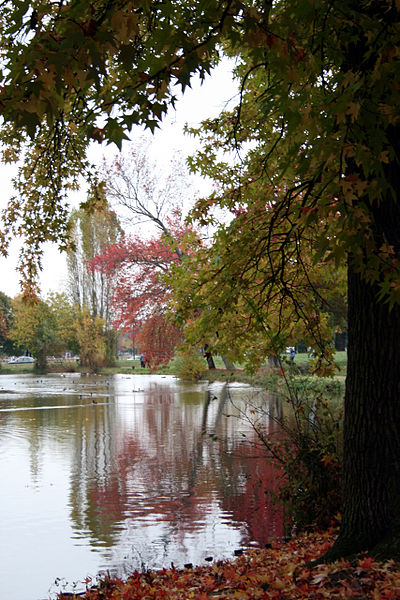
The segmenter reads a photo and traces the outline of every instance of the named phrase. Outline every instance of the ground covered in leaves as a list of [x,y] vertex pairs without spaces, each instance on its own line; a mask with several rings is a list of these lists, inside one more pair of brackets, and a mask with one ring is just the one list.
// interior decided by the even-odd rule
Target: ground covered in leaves
[[59,600],[75,598],[90,600],[156,600],[160,599],[181,600],[236,599],[241,600],[259,599],[294,600],[336,598],[385,600],[400,599],[400,564],[393,561],[378,562],[364,555],[350,562],[343,560],[328,565],[322,564],[311,569],[305,567],[305,563],[322,555],[331,545],[335,536],[333,532],[305,534],[286,542],[273,542],[264,550],[251,549],[230,561],[216,561],[206,566],[164,569],[135,572],[125,581],[107,578],[96,583],[89,581],[86,592],[78,595],[60,594]]

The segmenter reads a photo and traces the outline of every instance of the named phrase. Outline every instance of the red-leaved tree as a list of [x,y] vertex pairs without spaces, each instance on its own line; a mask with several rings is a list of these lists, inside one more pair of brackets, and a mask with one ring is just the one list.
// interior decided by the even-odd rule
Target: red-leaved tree
[[[189,175],[185,163],[179,153],[175,152],[167,163],[161,160],[156,163],[151,158],[151,142],[142,137],[127,153],[119,153],[110,162],[105,162],[102,175],[107,200],[114,206],[127,230],[126,236],[104,251],[91,262],[92,266],[111,277],[117,276],[112,308],[116,314],[115,326],[133,334],[135,343],[153,368],[171,359],[177,346],[183,338],[182,327],[177,326],[168,315],[168,306],[170,295],[166,275],[172,267],[182,263],[201,245],[199,234],[183,222],[182,207],[190,208],[196,196],[192,180]],[[210,368],[215,368],[211,354],[207,358]]]
[[180,263],[184,258],[199,241],[195,231],[182,223],[179,211],[175,210],[171,217],[167,217],[161,231],[159,227],[154,236],[148,239],[141,235],[128,235],[96,257],[90,262],[94,268],[109,276],[118,274],[113,300],[113,307],[117,316],[115,322],[116,327],[133,333],[135,343],[153,368],[170,360],[176,347],[182,340],[182,329],[167,318],[168,314],[167,307],[170,295],[170,291],[161,276],[166,273],[174,263]]

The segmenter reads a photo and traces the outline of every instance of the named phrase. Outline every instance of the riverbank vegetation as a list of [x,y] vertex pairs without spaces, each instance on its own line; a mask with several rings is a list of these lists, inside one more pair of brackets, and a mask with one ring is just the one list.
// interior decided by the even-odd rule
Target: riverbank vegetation
[[[230,369],[226,368],[222,359],[218,356],[214,358],[215,364],[215,369],[208,369],[206,361],[202,358],[202,378],[212,381],[238,381],[254,385],[266,385],[272,373],[278,374],[281,369],[271,369],[267,364],[260,368],[256,373],[250,374],[240,367]],[[98,367],[97,373],[107,375],[121,373],[157,373],[179,375],[177,368],[178,357],[174,358],[164,365],[152,370],[147,366],[142,368],[139,358],[127,359],[122,357],[114,360],[112,366]],[[48,358],[46,369],[50,372],[87,372],[87,367],[81,365],[79,357],[67,358]],[[293,362],[289,363],[284,356],[283,368],[289,373],[313,377],[310,371],[310,357],[306,354],[297,354]],[[6,358],[0,365],[0,374],[19,373],[28,373],[35,370],[35,364],[9,365]],[[334,359],[336,376],[333,380],[344,377],[346,373],[347,357],[347,352],[335,352]],[[313,381],[317,387],[319,378],[315,377]],[[200,378],[196,372],[194,379]],[[187,378],[192,378],[188,373]]]

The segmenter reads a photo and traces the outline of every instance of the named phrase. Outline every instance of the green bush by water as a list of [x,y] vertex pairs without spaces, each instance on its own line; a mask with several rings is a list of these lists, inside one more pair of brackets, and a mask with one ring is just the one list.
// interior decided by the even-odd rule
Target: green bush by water
[[182,379],[195,380],[203,378],[207,371],[207,364],[205,359],[194,349],[190,348],[179,352],[174,362],[174,369],[177,376]]

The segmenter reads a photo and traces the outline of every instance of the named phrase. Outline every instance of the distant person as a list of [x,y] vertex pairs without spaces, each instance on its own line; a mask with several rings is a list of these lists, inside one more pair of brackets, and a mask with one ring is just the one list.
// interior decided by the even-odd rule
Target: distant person
[[141,355],[139,356],[141,368],[145,368],[146,366],[146,362],[143,354],[139,354]]
[[293,361],[295,357],[296,352],[294,347],[293,346],[290,350],[289,357],[291,361]]

